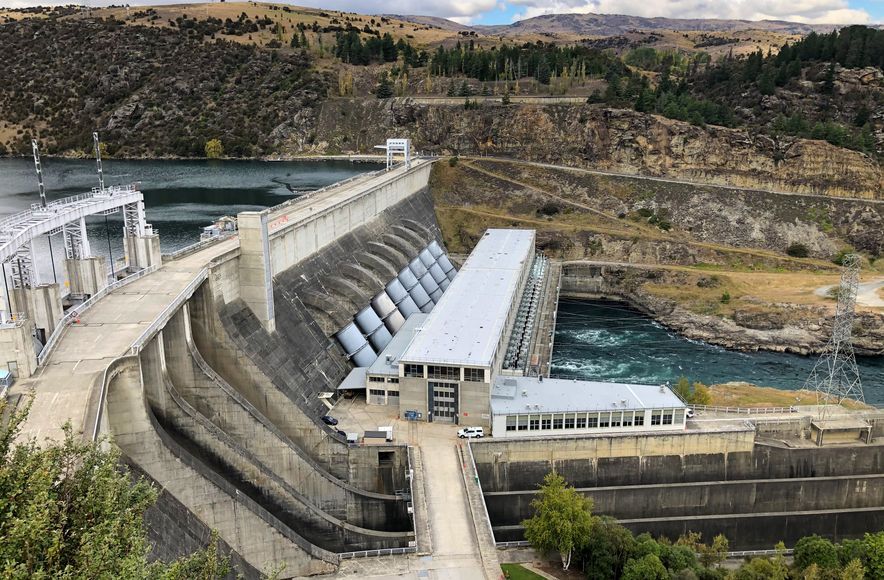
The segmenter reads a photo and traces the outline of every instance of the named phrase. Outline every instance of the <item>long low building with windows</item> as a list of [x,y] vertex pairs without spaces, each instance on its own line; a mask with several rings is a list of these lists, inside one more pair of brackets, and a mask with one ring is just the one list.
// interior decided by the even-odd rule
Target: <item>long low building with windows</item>
[[684,430],[687,405],[666,386],[612,383],[536,377],[497,377],[494,382],[491,401],[492,431],[493,437],[540,436],[612,432]]

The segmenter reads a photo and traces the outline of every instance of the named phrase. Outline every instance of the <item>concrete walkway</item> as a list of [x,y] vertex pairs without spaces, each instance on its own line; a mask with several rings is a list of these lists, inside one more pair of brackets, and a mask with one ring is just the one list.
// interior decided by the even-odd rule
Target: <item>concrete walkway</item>
[[[423,489],[415,492],[416,496],[422,491],[422,503],[426,505],[426,520],[416,525],[429,527],[431,553],[420,553],[416,555],[347,560],[342,563],[337,577],[356,578],[392,578],[456,580],[483,580],[489,577],[483,564],[462,472],[463,468],[457,446],[460,440],[456,438],[457,425],[406,421],[398,418],[397,409],[384,406],[366,405],[363,398],[340,400],[330,414],[340,420],[339,427],[345,431],[360,432],[382,425],[393,425],[395,443],[418,447],[422,470],[421,477],[414,480],[422,481]],[[496,579],[499,575],[499,566],[494,572]]]
[[113,360],[127,352],[131,346],[146,329],[212,259],[238,247],[239,239],[232,239],[218,244],[179,260],[167,263],[155,272],[114,291],[99,301],[82,315],[80,323],[69,326],[47,361],[34,376],[16,383],[10,391],[10,399],[15,399],[33,389],[35,396],[29,415],[21,434],[23,438],[35,437],[41,443],[47,438],[57,440],[63,437],[62,425],[69,420],[75,433],[87,432],[90,436],[93,426],[85,424],[91,406],[96,405],[97,391],[95,387],[102,379],[104,370]]

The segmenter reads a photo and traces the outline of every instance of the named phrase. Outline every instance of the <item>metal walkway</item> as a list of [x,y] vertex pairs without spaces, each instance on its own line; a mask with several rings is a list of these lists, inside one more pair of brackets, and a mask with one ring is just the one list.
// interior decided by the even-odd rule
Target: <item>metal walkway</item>
[[[59,232],[65,224],[77,221],[91,215],[101,215],[118,211],[128,205],[144,201],[138,184],[108,187],[103,189],[95,188],[89,193],[65,198],[51,202],[44,207],[39,204],[32,204],[31,209],[7,217],[0,221],[0,263],[12,259],[20,247],[27,245],[34,239],[42,235]],[[149,230],[150,226],[145,223],[144,227]]]

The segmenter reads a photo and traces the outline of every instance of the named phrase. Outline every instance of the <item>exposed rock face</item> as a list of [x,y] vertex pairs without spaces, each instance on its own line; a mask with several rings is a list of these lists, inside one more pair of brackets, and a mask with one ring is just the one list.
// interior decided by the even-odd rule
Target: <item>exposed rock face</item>
[[[412,138],[418,150],[446,153],[498,155],[627,173],[676,178],[716,184],[805,193],[884,199],[884,175],[880,166],[868,156],[818,141],[796,140],[784,143],[743,130],[712,127],[703,128],[653,115],[624,110],[606,109],[590,105],[500,105],[486,103],[472,110],[457,106],[416,104],[408,98],[384,100],[329,100],[323,103],[315,126],[302,128],[305,136],[282,144],[287,153],[365,151],[392,135]],[[297,142],[313,142],[306,152]]]
[[[803,354],[818,353],[824,348],[831,332],[832,310],[821,306],[786,304],[761,304],[750,301],[737,306],[731,318],[694,313],[669,299],[654,295],[645,285],[649,282],[664,280],[669,283],[677,283],[684,274],[661,269],[610,264],[602,265],[566,263],[563,271],[562,292],[566,294],[614,297],[625,300],[670,328],[689,338],[737,350],[765,350]],[[858,354],[875,355],[884,354],[884,315],[863,311],[858,312],[854,332],[854,343]]]

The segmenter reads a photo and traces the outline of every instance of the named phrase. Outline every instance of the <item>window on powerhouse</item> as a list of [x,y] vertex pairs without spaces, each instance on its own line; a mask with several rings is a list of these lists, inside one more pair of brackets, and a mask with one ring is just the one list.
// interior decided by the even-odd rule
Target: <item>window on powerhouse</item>
[[383,397],[385,394],[385,390],[371,389],[369,391],[370,396],[378,396]]
[[392,390],[387,392],[387,396],[390,397],[398,397],[400,396],[399,391],[394,391]]
[[[643,427],[645,423],[645,411],[615,411],[613,412],[578,413],[506,415],[506,431],[513,431],[556,430],[608,428],[629,427]],[[684,410],[670,410],[651,410],[650,425],[684,425]]]
[[385,382],[385,378],[384,377],[374,376],[369,376],[368,381],[371,382]]
[[464,368],[464,381],[473,382],[485,382],[485,369]]
[[435,365],[428,365],[427,370],[428,378],[433,379],[440,379],[460,381],[460,367],[456,367]]
[[411,377],[424,378],[424,365],[408,364],[404,364],[404,376]]

